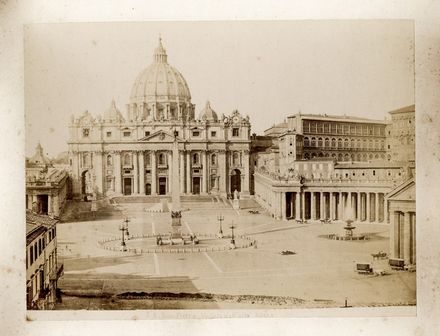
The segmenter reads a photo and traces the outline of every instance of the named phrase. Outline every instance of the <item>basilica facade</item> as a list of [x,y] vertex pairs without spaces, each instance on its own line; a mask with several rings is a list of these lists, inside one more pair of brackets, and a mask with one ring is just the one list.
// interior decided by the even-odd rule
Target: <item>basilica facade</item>
[[[180,194],[210,194],[226,196],[237,190],[243,196],[249,195],[250,185],[250,122],[248,116],[244,116],[236,110],[228,115],[218,114],[208,101],[196,118],[196,106],[192,104],[190,91],[186,81],[180,72],[169,64],[166,51],[159,38],[159,44],[154,52],[152,64],[142,71],[135,80],[132,88],[125,116],[119,111],[114,100],[103,114],[95,117],[87,111],[76,117],[72,115],[69,127],[69,162],[72,178],[72,189],[74,197],[124,195],[171,195],[171,175],[179,174]],[[173,142],[177,139],[179,151],[178,165],[173,166],[171,158]]]

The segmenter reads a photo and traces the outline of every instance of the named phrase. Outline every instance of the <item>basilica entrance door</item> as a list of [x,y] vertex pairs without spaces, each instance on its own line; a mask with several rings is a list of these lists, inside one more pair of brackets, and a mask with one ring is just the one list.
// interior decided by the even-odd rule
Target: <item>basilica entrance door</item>
[[193,177],[193,194],[200,194],[200,177]]
[[234,169],[230,179],[231,183],[230,186],[231,188],[230,191],[232,195],[236,189],[239,193],[241,190],[241,174],[240,170],[236,169]]
[[166,195],[167,179],[166,177],[159,177],[159,195]]
[[133,179],[129,178],[125,178],[123,179],[124,183],[124,195],[131,195],[132,193],[132,185],[131,180]]
[[151,195],[151,184],[149,183],[147,183],[145,188],[146,194],[147,195]]

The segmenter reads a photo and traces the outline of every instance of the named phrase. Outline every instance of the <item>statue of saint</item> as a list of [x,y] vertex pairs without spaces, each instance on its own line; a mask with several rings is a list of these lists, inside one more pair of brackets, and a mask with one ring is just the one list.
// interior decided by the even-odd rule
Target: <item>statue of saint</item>
[[234,193],[234,200],[237,199],[238,199],[238,192],[235,188]]

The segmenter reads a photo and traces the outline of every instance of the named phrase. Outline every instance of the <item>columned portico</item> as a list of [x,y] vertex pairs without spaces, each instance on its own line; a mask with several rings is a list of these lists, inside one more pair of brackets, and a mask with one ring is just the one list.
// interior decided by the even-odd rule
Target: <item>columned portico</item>
[[146,191],[145,190],[145,165],[144,156],[145,154],[142,150],[139,154],[139,192],[141,195],[145,195]]
[[157,196],[157,174],[156,155],[157,155],[155,150],[154,150],[152,151],[151,152],[151,170],[152,174],[151,187],[151,194],[155,196],[156,194]]

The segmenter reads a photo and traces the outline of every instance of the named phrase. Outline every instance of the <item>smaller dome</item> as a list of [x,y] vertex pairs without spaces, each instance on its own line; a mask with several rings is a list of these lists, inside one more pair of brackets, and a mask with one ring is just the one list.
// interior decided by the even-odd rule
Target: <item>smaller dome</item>
[[119,122],[124,121],[124,119],[122,115],[116,106],[115,100],[113,99],[111,103],[111,106],[104,112],[103,116],[103,120],[106,122]]
[[210,103],[211,102],[207,101],[204,109],[200,112],[199,119],[201,120],[205,120],[217,122],[218,121],[218,117],[216,112],[211,108]]

